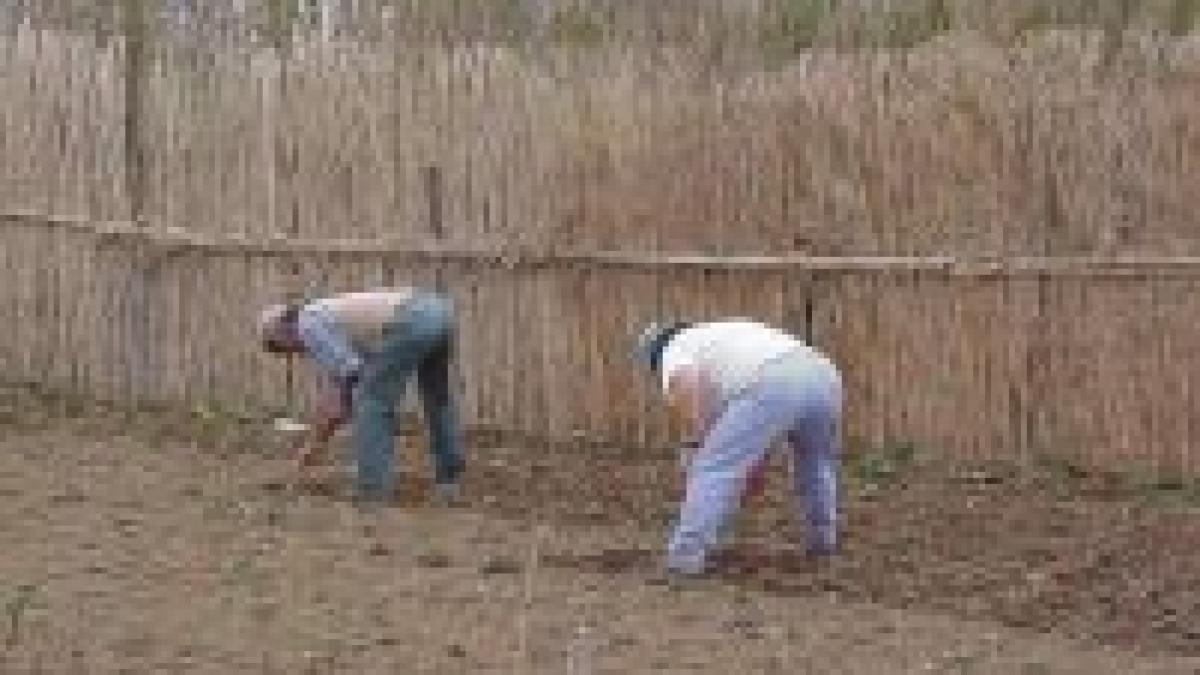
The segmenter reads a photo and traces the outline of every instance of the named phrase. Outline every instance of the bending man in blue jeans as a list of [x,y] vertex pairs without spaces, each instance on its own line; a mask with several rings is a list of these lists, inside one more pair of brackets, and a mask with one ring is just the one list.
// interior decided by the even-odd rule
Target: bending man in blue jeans
[[694,448],[688,467],[686,494],[678,522],[670,538],[667,556],[667,572],[688,575],[705,572],[708,558],[748,487],[762,489],[762,471],[770,445],[780,436],[786,437],[791,451],[797,514],[807,517],[807,540],[803,546],[808,556],[823,556],[837,551],[837,510],[842,386],[839,371],[827,357],[783,331],[747,319],[698,323],[680,322],[649,326],[638,339],[635,356],[660,377],[669,403],[691,431],[685,445]]
[[320,367],[320,389],[310,435],[296,452],[300,470],[307,473],[334,433],[350,417],[353,425],[353,443],[357,453],[358,498],[365,502],[388,501],[393,494],[395,408],[410,375],[415,372],[429,431],[438,497],[446,501],[455,500],[464,463],[458,417],[450,387],[449,372],[455,333],[455,318],[450,299],[418,289],[400,288],[341,294],[302,305],[276,305],[265,309],[260,319],[260,337],[265,350],[275,354],[306,354]]

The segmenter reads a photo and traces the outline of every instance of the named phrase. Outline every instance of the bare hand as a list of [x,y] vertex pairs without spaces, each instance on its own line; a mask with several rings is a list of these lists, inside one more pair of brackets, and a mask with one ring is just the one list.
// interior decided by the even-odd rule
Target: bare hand
[[766,472],[767,462],[765,457],[752,466],[748,474],[743,495],[743,500],[750,500],[758,497],[764,492],[766,483]]
[[321,426],[339,426],[348,416],[345,394],[335,386],[328,386],[322,390],[316,404],[316,412]]
[[306,443],[297,447],[293,452],[293,460],[295,473],[299,483],[306,484],[314,482],[316,478],[316,468],[324,464],[327,457],[327,448],[322,446],[313,446]]

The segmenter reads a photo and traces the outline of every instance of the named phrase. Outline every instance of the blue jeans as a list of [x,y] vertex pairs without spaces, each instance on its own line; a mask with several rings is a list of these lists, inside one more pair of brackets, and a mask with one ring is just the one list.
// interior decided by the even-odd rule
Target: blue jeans
[[755,383],[726,403],[690,465],[685,498],[677,524],[668,544],[668,567],[685,572],[700,572],[705,568],[706,556],[716,544],[739,502],[750,469],[762,459],[776,438],[784,435],[791,451],[793,487],[796,499],[796,513],[807,518],[807,547],[810,552],[832,552],[837,546],[837,509],[839,464],[841,457],[840,429],[842,405],[842,383],[837,368],[827,360],[792,353],[768,363]]
[[450,384],[449,369],[454,347],[455,323],[452,301],[439,295],[423,293],[398,309],[395,318],[384,330],[380,348],[366,357],[353,408],[353,442],[356,450],[359,494],[364,500],[389,499],[393,492],[395,409],[410,376],[415,372],[429,433],[436,480],[439,484],[457,482],[464,468],[458,413]]

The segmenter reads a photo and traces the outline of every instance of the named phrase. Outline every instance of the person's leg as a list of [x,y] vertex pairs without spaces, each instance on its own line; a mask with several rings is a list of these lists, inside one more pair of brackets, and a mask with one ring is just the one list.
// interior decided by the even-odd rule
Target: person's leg
[[395,410],[398,394],[402,390],[404,382],[376,376],[361,380],[354,400],[353,427],[353,441],[356,452],[358,497],[366,501],[385,501],[390,499],[393,491],[393,481]]
[[438,486],[447,486],[456,484],[464,468],[464,461],[459,416],[450,384],[450,366],[454,351],[454,333],[452,325],[445,337],[418,366],[417,379],[429,434],[430,449],[434,465],[435,481]]
[[357,452],[357,468],[360,497],[365,500],[389,500],[393,491],[395,412],[397,401],[412,373],[440,338],[442,331],[437,311],[431,311],[425,302],[415,302],[398,312],[393,324],[387,331],[378,351],[367,359],[354,402],[354,442]]
[[795,417],[795,412],[786,401],[770,395],[770,390],[756,390],[729,403],[704,441],[690,467],[685,498],[678,523],[669,541],[667,565],[671,570],[691,574],[703,572],[707,556],[717,543],[737,505],[749,470],[764,456],[773,441]]
[[842,453],[841,442],[841,420],[842,396],[840,379],[833,370],[807,379],[804,412],[794,428],[788,432],[787,437],[792,450],[792,475],[796,502],[796,514],[807,522],[806,545],[808,554],[821,555],[836,551],[838,544],[838,509],[840,465]]

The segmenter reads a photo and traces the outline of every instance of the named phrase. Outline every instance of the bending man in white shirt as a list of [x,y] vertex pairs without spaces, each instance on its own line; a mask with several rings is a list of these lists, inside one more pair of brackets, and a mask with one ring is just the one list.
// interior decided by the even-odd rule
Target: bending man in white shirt
[[690,428],[691,437],[684,443],[694,448],[688,467],[686,494],[679,520],[668,544],[667,567],[672,573],[697,574],[706,571],[708,557],[740,502],[749,480],[761,487],[761,472],[769,448],[778,437],[785,436],[791,451],[797,514],[807,518],[806,551],[812,557],[836,552],[842,382],[837,368],[828,358],[800,340],[780,330],[747,319],[695,323],[681,322],[649,326],[638,338],[635,357],[659,377],[669,403]]

